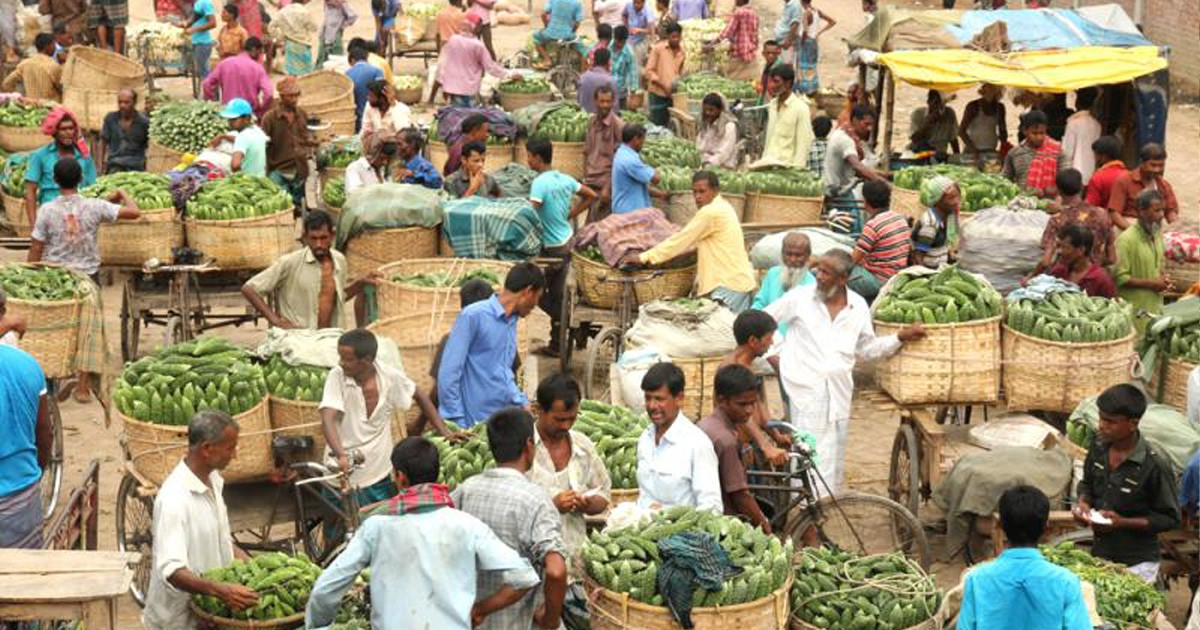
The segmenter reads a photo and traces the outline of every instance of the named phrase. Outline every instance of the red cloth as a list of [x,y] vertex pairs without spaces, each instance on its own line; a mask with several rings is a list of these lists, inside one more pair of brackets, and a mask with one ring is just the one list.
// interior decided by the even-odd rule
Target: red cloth
[[1092,176],[1088,183],[1085,198],[1088,204],[1107,210],[1112,189],[1117,179],[1126,172],[1125,164],[1117,159],[1102,165]]
[[392,515],[400,515],[429,512],[444,507],[454,507],[448,486],[442,484],[428,483],[411,486],[401,491],[398,495],[387,500],[364,507],[360,511],[360,516],[364,517],[381,514]]
[[64,119],[69,119],[76,124],[76,134],[75,145],[79,150],[82,157],[86,158],[90,157],[90,151],[83,137],[78,119],[68,110],[64,107],[58,106],[52,109],[47,115],[42,124],[41,129],[42,133],[53,138],[55,136],[59,123]]
[[730,53],[734,58],[744,61],[754,61],[758,51],[758,37],[759,17],[749,5],[736,8],[729,22],[720,34],[719,39],[730,41]]
[[1058,157],[1061,153],[1061,145],[1056,141],[1050,138],[1046,138],[1040,147],[1035,151],[1035,155],[1031,163],[1026,180],[1026,185],[1030,188],[1040,190],[1055,186],[1056,182]]
[[[1116,288],[1114,282],[1105,269],[1092,262],[1090,267],[1079,280],[1077,284],[1087,295],[1095,297],[1116,298]],[[1049,275],[1069,281],[1069,274],[1065,264],[1057,263],[1049,270]]]

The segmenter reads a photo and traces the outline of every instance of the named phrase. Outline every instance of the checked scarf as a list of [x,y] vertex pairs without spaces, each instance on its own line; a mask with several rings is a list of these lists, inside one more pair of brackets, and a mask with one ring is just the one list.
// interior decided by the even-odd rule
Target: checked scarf
[[363,507],[360,511],[360,519],[364,520],[370,516],[379,515],[395,515],[416,514],[430,512],[445,507],[454,508],[448,485],[432,483],[426,483],[408,487],[393,498]]
[[1026,185],[1031,188],[1041,190],[1055,185],[1057,172],[1057,159],[1061,151],[1061,145],[1052,139],[1046,138],[1040,147],[1036,149],[1027,176]]

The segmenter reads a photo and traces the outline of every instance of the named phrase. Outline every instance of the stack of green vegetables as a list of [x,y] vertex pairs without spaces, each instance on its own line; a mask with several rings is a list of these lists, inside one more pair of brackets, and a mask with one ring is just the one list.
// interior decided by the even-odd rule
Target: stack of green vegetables
[[3,189],[4,193],[12,197],[23,198],[25,190],[25,174],[27,167],[27,161],[14,164],[8,170],[8,176],[4,183]]
[[0,126],[33,128],[40,126],[48,113],[50,108],[41,105],[24,103],[17,101],[10,101],[0,106]]
[[1069,440],[1074,444],[1084,449],[1090,449],[1096,437],[1096,432],[1092,427],[1084,422],[1078,421],[1070,418],[1067,423],[1066,432]]
[[637,489],[637,462],[636,449],[638,438],[649,424],[648,418],[643,414],[635,414],[626,408],[591,400],[585,400],[580,403],[580,408],[574,428],[588,437],[594,444],[609,473],[613,489]]
[[990,285],[961,270],[955,265],[948,265],[934,275],[919,277],[902,273],[894,279],[886,294],[876,303],[875,318],[880,321],[895,323],[913,323],[938,324],[967,322],[999,316],[1001,311],[1001,297]]
[[335,141],[322,149],[320,157],[321,163],[329,167],[338,168],[345,168],[358,159],[361,155],[360,145],[355,141]]
[[9,299],[15,299],[38,302],[55,302],[75,299],[80,293],[80,279],[69,271],[61,267],[34,265],[9,264],[0,266],[0,285]]
[[675,193],[690,192],[692,187],[692,178],[696,169],[681,166],[671,165],[665,165],[657,168],[657,172],[660,178],[660,182],[657,186],[666,192]]
[[625,125],[635,124],[641,125],[644,127],[649,124],[649,119],[647,115],[639,111],[631,110],[623,110],[617,113]]
[[1166,604],[1163,594],[1124,567],[1099,559],[1069,543],[1063,543],[1055,546],[1045,545],[1040,547],[1041,553],[1052,563],[1066,568],[1095,587],[1097,611],[1102,619],[1120,628],[1138,627],[1145,628],[1154,627],[1150,619],[1154,611],[1163,609]]
[[320,402],[326,378],[329,372],[329,368],[303,365],[298,366],[289,364],[277,355],[272,357],[262,366],[267,390],[272,395],[284,399],[305,402]]
[[202,100],[189,100],[187,101],[170,101],[157,106],[150,114],[150,139],[159,144],[179,152],[197,154],[206,148],[217,135],[229,131],[227,121],[220,116],[218,103]]
[[440,467],[439,481],[453,489],[471,477],[493,467],[495,462],[490,450],[485,423],[480,423],[469,430],[470,436],[465,442],[453,444],[441,436],[431,435],[428,439],[438,448]]
[[594,531],[582,548],[582,557],[588,574],[600,585],[609,590],[628,594],[635,600],[655,606],[664,606],[664,600],[658,589],[657,576],[660,560],[657,542],[672,535],[690,531],[706,533],[714,538],[728,554],[731,562],[744,570],[739,575],[727,579],[720,590],[711,592],[697,588],[693,598],[693,607],[729,606],[753,601],[766,597],[786,583],[791,572],[792,542],[782,544],[778,538],[764,534],[760,529],[738,519],[684,506],[674,506],[658,512],[646,523],[604,532]]
[[322,569],[303,554],[293,557],[277,552],[254,556],[248,561],[236,560],[228,567],[208,571],[203,574],[204,578],[212,581],[243,585],[259,594],[258,602],[252,607],[239,611],[233,611],[219,598],[209,595],[193,595],[193,600],[197,607],[212,615],[228,619],[267,621],[303,613],[313,586]]
[[713,92],[721,94],[728,101],[744,99],[756,99],[758,95],[751,82],[736,80],[710,73],[694,73],[683,76],[679,81],[678,91],[684,93],[692,100],[701,100],[708,94]]
[[941,603],[941,595],[934,581],[917,564],[898,553],[862,557],[834,549],[805,547],[797,556],[791,594],[792,614],[813,626],[835,630],[902,630],[922,623],[934,616]]
[[91,186],[79,190],[80,196],[107,199],[119,189],[132,196],[140,210],[173,208],[173,200],[169,187],[170,182],[166,175],[142,172],[123,172],[102,176]]
[[338,177],[330,178],[324,185],[322,189],[322,198],[328,207],[340,209],[344,207],[346,201],[345,182],[344,177]]
[[439,5],[431,3],[419,2],[405,5],[405,15],[426,20],[430,20],[436,17],[439,10]]
[[603,264],[608,264],[598,246],[592,245],[578,251],[579,254],[586,259]]
[[548,140],[552,142],[577,142],[581,143],[585,140],[586,132],[590,117],[588,113],[584,111],[574,104],[570,104],[553,110],[541,118],[531,137]]
[[280,187],[266,177],[239,173],[227,178],[216,179],[206,182],[195,196],[187,202],[187,212],[190,217],[199,220],[235,220],[266,216],[292,210],[293,203],[290,195]]
[[1194,321],[1190,324],[1166,329],[1160,346],[1167,357],[1179,359],[1193,363],[1200,363],[1200,322]]
[[1078,343],[1094,343],[1118,340],[1126,337],[1132,332],[1126,305],[1122,302],[1101,297],[1090,297],[1082,293],[1066,292],[1053,292],[1048,298],[1038,301],[1027,299],[1008,303],[1006,323],[1009,328],[1037,338],[1055,342]]
[[744,189],[748,192],[755,192],[767,195],[793,197],[820,197],[824,195],[823,185],[820,175],[804,170],[780,168],[766,170],[750,171],[744,174]]
[[209,409],[221,411],[235,416],[253,408],[265,398],[267,391],[262,369],[253,363],[248,352],[219,337],[207,337],[160,349],[157,353],[127,364],[112,398],[120,413],[141,421],[167,425],[185,426],[196,412]]
[[525,78],[521,80],[506,80],[497,85],[497,90],[502,93],[513,94],[547,94],[551,92],[551,86],[546,80],[538,78]]
[[426,288],[441,288],[460,287],[468,281],[476,278],[484,280],[494,287],[502,284],[502,277],[500,273],[491,269],[473,269],[460,274],[454,275],[444,271],[397,275],[392,277],[392,281],[401,284]]
[[1009,201],[1021,193],[1019,186],[1001,176],[983,173],[972,167],[944,164],[942,165],[915,167],[899,170],[894,177],[894,183],[897,187],[910,190],[920,190],[921,184],[927,179],[937,175],[943,175],[958,182],[962,199],[961,211],[973,212],[996,206],[1006,205]]
[[694,143],[675,137],[664,137],[660,138],[648,138],[645,143],[641,152],[642,159],[648,164],[654,167],[675,166],[697,169],[701,167],[701,159],[700,154]]
[[393,87],[397,90],[405,90],[422,89],[424,85],[424,81],[421,76],[400,74],[395,76],[393,80]]
[[723,195],[744,195],[747,188],[747,177],[749,173],[721,168],[714,168],[713,171],[717,176],[720,183],[720,190]]

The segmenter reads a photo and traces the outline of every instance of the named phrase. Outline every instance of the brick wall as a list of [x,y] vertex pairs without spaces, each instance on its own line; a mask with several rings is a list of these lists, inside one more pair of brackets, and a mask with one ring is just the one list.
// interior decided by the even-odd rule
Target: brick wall
[[[1200,94],[1200,6],[1196,0],[1143,0],[1142,26],[1147,36],[1153,43],[1171,46],[1170,69],[1173,89],[1192,95]],[[1134,17],[1135,0],[1078,0],[1079,6],[1085,6],[1114,3],[1122,6],[1130,17]],[[1055,2],[1052,6],[1070,6],[1071,2]]]

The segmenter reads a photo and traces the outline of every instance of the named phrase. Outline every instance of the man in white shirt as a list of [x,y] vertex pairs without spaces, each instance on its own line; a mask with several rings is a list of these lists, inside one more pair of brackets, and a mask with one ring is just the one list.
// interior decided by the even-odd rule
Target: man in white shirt
[[769,352],[769,359],[779,375],[789,400],[791,419],[796,428],[807,431],[816,437],[820,473],[832,493],[837,493],[844,477],[844,449],[850,416],[853,390],[853,371],[857,357],[868,361],[895,354],[904,342],[917,340],[925,337],[925,330],[919,323],[906,327],[896,335],[876,337],[873,328],[871,314],[864,298],[845,287],[854,264],[849,252],[832,250],[817,260],[815,267],[816,284],[796,287],[765,309],[779,324],[788,326],[786,336]]
[[235,553],[226,507],[222,496],[223,480],[219,472],[231,462],[236,453],[239,427],[227,413],[207,409],[190,418],[188,429],[188,452],[159,488],[155,501],[153,515],[153,562],[142,620],[146,630],[191,630],[197,626],[188,606],[193,593],[219,598],[234,610],[240,610],[256,604],[259,595],[245,586],[208,580],[200,576],[205,572],[232,564]]
[[373,135],[385,138],[393,138],[401,131],[411,126],[411,112],[407,105],[393,100],[392,87],[386,80],[375,80],[368,85],[367,100],[368,104],[364,112],[362,124],[359,134],[360,142],[365,145],[369,138]]
[[624,24],[624,17],[623,13],[628,0],[595,0],[592,4],[593,15],[594,19],[597,24],[606,24],[614,28]]
[[[397,491],[391,477],[392,469],[390,458],[394,442],[391,428],[393,416],[404,413],[410,406],[416,389],[412,381],[395,368],[376,361],[378,343],[373,333],[362,328],[345,332],[338,340],[339,365],[329,371],[319,409],[322,419],[324,436],[328,445],[327,461],[345,472],[350,472],[350,482],[358,491],[360,505],[367,505],[388,499],[396,495]],[[351,472],[352,452],[357,452],[363,459],[361,467]]]
[[362,156],[346,167],[344,184],[345,195],[349,195],[360,188],[383,183],[389,180],[387,167],[398,152],[398,144],[389,137],[374,135],[362,142]]
[[641,384],[651,425],[640,436],[637,445],[637,472],[639,492],[638,506],[647,509],[657,509],[681,505],[723,513],[723,506],[716,454],[711,441],[694,423],[680,412],[685,381],[683,372],[673,363],[660,363],[653,366],[644,377]]
[[1071,165],[1083,175],[1083,181],[1085,186],[1096,169],[1095,156],[1091,145],[1102,136],[1102,126],[1090,111],[1098,95],[1096,88],[1085,88],[1076,93],[1076,112],[1067,119],[1061,150]]

